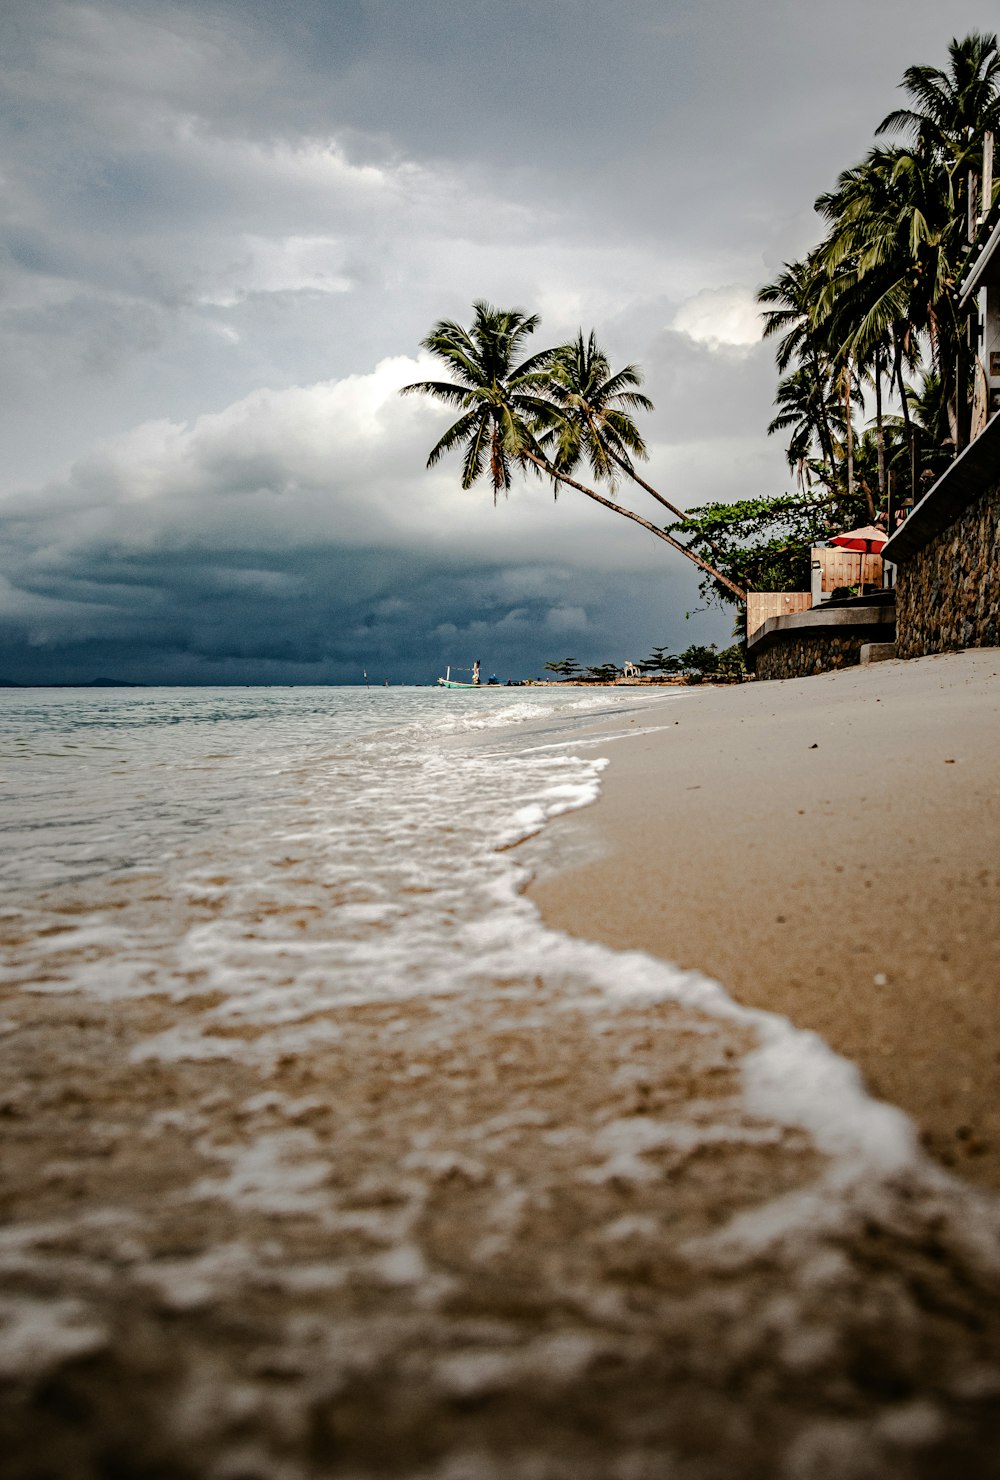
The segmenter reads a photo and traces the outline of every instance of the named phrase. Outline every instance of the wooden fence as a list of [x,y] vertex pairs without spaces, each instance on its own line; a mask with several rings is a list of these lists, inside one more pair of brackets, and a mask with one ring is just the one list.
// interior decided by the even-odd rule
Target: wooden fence
[[813,599],[811,592],[762,592],[750,591],[747,595],[747,633],[748,639],[768,618],[805,611],[811,608]]
[[811,554],[813,570],[813,595],[830,593],[839,587],[858,585],[861,580],[866,584],[881,587],[883,578],[883,562],[881,554],[846,550],[836,546],[826,547],[813,547]]

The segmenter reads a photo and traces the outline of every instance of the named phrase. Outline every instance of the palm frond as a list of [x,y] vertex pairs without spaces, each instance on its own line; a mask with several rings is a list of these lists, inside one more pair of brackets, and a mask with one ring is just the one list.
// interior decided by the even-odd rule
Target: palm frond
[[446,452],[451,451],[462,442],[467,439],[484,420],[479,412],[474,411],[468,413],[451,426],[441,437],[432,449],[428,457],[426,466],[432,469]]
[[419,393],[428,394],[451,405],[463,405],[468,403],[470,392],[468,388],[442,382],[424,381],[412,383],[400,388],[399,394],[404,396]]
[[[479,417],[470,429],[472,433],[468,438],[463,464],[461,485],[464,490],[468,490],[481,476],[484,468],[488,443],[488,423],[486,417]],[[497,488],[494,484],[494,502],[496,502]]]

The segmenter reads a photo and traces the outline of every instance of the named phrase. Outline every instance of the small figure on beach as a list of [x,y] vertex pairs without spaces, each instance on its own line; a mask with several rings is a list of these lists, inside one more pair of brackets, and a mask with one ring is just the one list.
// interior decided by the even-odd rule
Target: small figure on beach
[[480,660],[476,659],[474,663],[472,674],[472,682],[475,686],[480,684]]

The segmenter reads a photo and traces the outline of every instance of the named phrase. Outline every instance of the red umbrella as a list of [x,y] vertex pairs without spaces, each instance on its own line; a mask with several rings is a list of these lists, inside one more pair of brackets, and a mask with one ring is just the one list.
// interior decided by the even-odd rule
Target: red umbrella
[[880,551],[887,542],[887,536],[884,531],[874,526],[867,526],[858,529],[842,533],[831,537],[830,543],[846,549],[858,551],[865,553],[872,553]]
[[859,591],[863,591],[864,554],[880,552],[887,542],[887,534],[875,526],[867,526],[830,537],[830,543],[845,549],[859,552],[859,574],[858,581]]

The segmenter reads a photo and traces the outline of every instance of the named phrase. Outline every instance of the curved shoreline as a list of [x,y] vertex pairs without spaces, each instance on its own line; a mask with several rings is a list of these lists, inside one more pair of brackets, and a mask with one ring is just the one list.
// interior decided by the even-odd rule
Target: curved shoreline
[[551,824],[555,843],[589,839],[587,858],[535,880],[528,891],[550,926],[622,949],[637,948],[717,978],[741,1004],[781,1012],[860,1066],[873,1092],[911,1114],[931,1155],[981,1185],[1000,1188],[1000,1024],[995,1006],[1000,970],[1000,759],[1000,651],[978,650],[776,683],[698,690],[665,730],[616,748],[596,806]]

